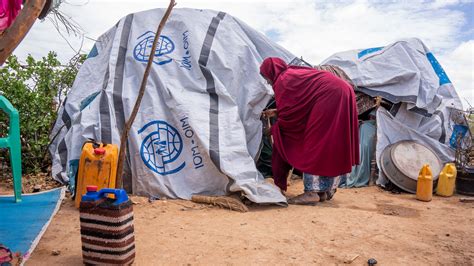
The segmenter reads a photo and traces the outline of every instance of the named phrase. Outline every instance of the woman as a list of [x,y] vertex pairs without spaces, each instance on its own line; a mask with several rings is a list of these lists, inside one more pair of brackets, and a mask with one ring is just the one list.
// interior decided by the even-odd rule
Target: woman
[[277,113],[278,117],[271,130],[274,141],[272,157],[272,168],[275,184],[285,191],[287,187],[287,177],[289,170],[293,167],[303,172],[305,192],[298,196],[289,200],[289,204],[313,204],[331,198],[340,181],[340,176],[351,172],[352,166],[359,163],[359,142],[357,112],[354,90],[347,82],[326,71],[322,71],[307,67],[289,66],[280,58],[266,58],[260,68],[260,73],[273,88],[278,112],[268,111],[263,114],[269,117]]

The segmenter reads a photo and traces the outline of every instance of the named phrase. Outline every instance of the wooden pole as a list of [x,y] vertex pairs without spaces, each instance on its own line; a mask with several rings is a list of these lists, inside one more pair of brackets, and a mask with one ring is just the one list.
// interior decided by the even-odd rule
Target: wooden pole
[[[269,131],[272,125],[271,124],[271,123],[270,119],[271,118],[267,117],[266,121],[267,123],[267,127]],[[273,147],[274,142],[273,137],[270,131],[270,136],[269,134],[270,138],[271,146]]]
[[0,65],[3,65],[6,60],[26,35],[40,14],[47,0],[28,0],[24,5],[18,16],[17,16],[12,25],[8,28],[1,34],[0,43]]
[[175,0],[170,0],[169,5],[157,29],[154,39],[151,51],[144,74],[142,80],[138,95],[132,112],[130,117],[127,121],[121,136],[120,145],[119,155],[118,160],[117,167],[116,188],[122,188],[123,178],[123,170],[126,151],[127,145],[126,145],[130,129],[135,119],[141,103],[145,90],[147,84],[147,80],[152,66],[156,48],[159,37],[172,10],[175,5]]

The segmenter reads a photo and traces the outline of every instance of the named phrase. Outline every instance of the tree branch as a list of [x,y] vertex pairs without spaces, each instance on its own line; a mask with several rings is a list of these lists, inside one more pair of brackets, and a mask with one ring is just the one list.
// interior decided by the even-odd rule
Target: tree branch
[[23,9],[22,9],[12,25],[3,32],[2,38],[0,38],[0,65],[2,65],[17,46],[23,39],[26,35],[38,17],[42,10],[45,4],[46,0],[28,0],[24,5]]
[[155,37],[153,43],[151,51],[143,77],[138,95],[132,112],[130,117],[126,123],[123,131],[121,137],[119,154],[117,166],[116,188],[122,188],[123,178],[122,179],[123,173],[124,162],[126,151],[126,144],[128,137],[130,129],[135,119],[139,109],[145,90],[147,84],[147,80],[152,66],[156,48],[158,40],[164,27],[167,20],[172,10],[175,5],[175,0],[170,0],[169,5],[157,29]]

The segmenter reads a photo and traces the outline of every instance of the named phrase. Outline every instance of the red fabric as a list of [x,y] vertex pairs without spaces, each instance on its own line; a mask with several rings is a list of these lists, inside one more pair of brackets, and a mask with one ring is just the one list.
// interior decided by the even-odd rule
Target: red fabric
[[2,31],[6,29],[11,25],[21,9],[22,0],[0,0],[0,31]]
[[351,172],[353,166],[359,163],[359,145],[358,118],[354,91],[348,83],[329,72],[321,71],[307,67],[289,66],[282,60],[278,58],[266,58],[260,68],[261,74],[273,83],[278,115],[277,121],[272,128],[274,143],[272,157],[272,167],[275,184],[285,191],[287,187],[286,177],[291,166],[306,173],[323,176],[334,177]]

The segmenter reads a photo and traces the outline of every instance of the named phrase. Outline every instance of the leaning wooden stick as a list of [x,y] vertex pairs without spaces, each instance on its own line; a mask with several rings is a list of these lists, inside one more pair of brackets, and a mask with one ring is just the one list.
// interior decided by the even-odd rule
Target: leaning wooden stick
[[157,29],[155,37],[153,42],[151,51],[143,77],[137,98],[133,109],[130,117],[126,123],[121,136],[120,145],[119,156],[117,166],[116,188],[122,188],[123,178],[123,170],[126,151],[126,145],[130,129],[135,119],[141,103],[145,90],[147,84],[147,80],[149,75],[155,54],[157,43],[162,31],[169,16],[173,8],[176,4],[174,0],[171,0],[169,5]]
[[474,198],[460,198],[459,200],[460,202],[469,203],[474,203]]

